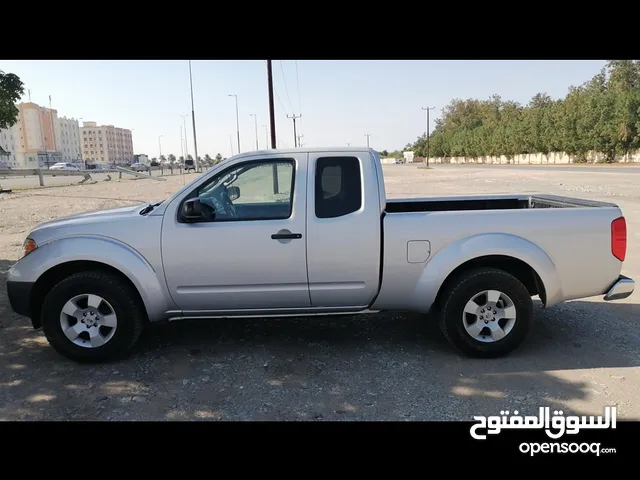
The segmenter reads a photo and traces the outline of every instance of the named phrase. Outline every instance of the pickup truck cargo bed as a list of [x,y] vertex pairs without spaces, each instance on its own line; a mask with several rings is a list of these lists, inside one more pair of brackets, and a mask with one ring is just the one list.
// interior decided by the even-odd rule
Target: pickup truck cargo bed
[[480,196],[434,198],[418,198],[386,199],[386,212],[391,213],[422,212],[452,211],[487,210],[501,210],[547,208],[613,207],[617,205],[610,203],[593,201],[570,197],[546,195],[522,195],[518,196],[508,195],[488,195]]

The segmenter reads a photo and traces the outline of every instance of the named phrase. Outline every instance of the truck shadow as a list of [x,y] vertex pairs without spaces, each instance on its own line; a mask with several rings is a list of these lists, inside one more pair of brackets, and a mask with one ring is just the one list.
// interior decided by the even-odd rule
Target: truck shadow
[[640,338],[635,324],[640,316],[640,304],[573,301],[548,310],[536,309],[536,324],[531,338],[508,358],[480,360],[462,357],[447,344],[435,324],[418,315],[388,314],[271,319],[230,319],[207,321],[186,321],[149,327],[130,357],[103,365],[79,365],[62,358],[49,347],[40,331],[34,331],[27,319],[10,312],[3,275],[13,262],[0,260],[0,419],[100,420],[119,419],[154,420],[164,419],[187,420],[229,419],[250,420],[464,420],[480,414],[492,415],[504,408],[536,411],[539,406],[562,406],[565,411],[593,411],[593,406],[628,401],[631,410],[638,385],[631,380],[639,374],[628,369],[640,366]]

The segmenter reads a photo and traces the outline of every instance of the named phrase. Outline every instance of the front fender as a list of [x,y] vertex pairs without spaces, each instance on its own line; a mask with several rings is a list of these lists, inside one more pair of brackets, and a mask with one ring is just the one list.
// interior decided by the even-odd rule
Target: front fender
[[33,284],[47,271],[62,264],[75,261],[92,261],[108,265],[116,269],[129,278],[140,294],[151,322],[164,317],[166,311],[177,308],[175,305],[168,305],[168,296],[166,292],[166,288],[160,280],[163,272],[156,272],[144,256],[127,244],[109,237],[94,235],[75,235],[67,237],[63,237],[48,241],[24,257],[9,270],[7,280],[13,282],[27,282]]
[[432,305],[442,284],[455,269],[466,262],[483,256],[498,255],[511,257],[523,261],[535,270],[541,280],[546,292],[547,298],[545,305],[549,307],[557,303],[562,297],[562,285],[554,262],[540,247],[528,240],[515,235],[502,233],[492,233],[475,235],[455,241],[436,253],[428,263],[419,279],[411,296],[411,304],[415,306]]

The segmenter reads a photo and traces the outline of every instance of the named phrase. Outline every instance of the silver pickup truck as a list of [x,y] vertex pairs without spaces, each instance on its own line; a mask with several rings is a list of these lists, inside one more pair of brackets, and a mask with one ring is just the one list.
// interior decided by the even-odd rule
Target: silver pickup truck
[[446,338],[465,355],[494,358],[512,352],[528,336],[534,319],[533,297],[538,296],[546,308],[571,299],[603,295],[605,300],[623,299],[633,294],[634,281],[620,274],[627,247],[626,221],[616,204],[542,195],[501,195],[415,199],[386,199],[381,161],[376,152],[362,147],[257,151],[241,154],[222,162],[162,202],[82,214],[41,224],[27,236],[21,259],[9,270],[7,287],[12,310],[31,319],[34,328],[41,328],[53,349],[75,361],[101,361],[128,353],[147,323],[197,318],[302,316],[367,313],[392,310],[431,313],[427,318],[437,319]]

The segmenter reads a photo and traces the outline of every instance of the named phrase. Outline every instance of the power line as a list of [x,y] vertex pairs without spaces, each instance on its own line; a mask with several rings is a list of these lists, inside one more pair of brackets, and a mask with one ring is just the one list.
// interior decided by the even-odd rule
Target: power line
[[287,110],[284,105],[274,85],[274,92],[283,111],[284,111],[285,115],[289,115],[287,113]]
[[300,114],[302,114],[301,107],[300,87],[299,81],[298,68],[298,62],[299,61],[295,60],[296,80],[297,89],[298,103],[298,109]]
[[[302,114],[301,105],[300,86],[298,70],[298,62],[299,61],[295,60],[296,84],[297,89],[298,105],[298,109],[301,116]],[[302,146],[300,140],[298,145]]]
[[293,113],[295,114],[295,110],[292,104],[288,90],[286,79],[283,66],[283,63],[280,59],[280,64],[283,77],[284,87],[285,85],[285,91],[290,105]]

